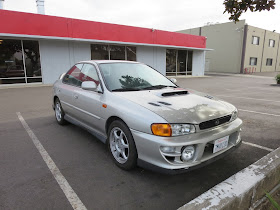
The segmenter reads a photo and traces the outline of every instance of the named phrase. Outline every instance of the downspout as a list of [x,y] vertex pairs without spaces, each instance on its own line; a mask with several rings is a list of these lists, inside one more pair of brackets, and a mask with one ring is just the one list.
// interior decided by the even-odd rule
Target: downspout
[[277,54],[276,59],[275,63],[276,61],[275,66],[275,71],[277,71],[277,66],[278,62],[277,64],[278,60],[279,53],[280,39],[280,33],[279,35],[278,43]]
[[261,61],[260,72],[262,72],[262,68],[263,60],[264,51],[266,36],[266,29],[265,31],[263,44],[262,55]]
[[240,72],[241,74],[244,73],[244,67],[245,57],[246,49],[247,39],[248,25],[246,24],[244,25],[243,40],[242,52],[241,63],[241,67]]

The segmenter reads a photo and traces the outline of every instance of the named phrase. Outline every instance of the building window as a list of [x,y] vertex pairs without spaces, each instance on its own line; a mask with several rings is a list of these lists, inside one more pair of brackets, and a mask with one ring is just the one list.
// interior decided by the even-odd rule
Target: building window
[[259,44],[260,37],[254,36],[252,36],[252,44],[256,45],[260,45]]
[[168,76],[187,75],[192,75],[192,51],[181,50],[167,49],[166,52],[166,75]]
[[268,58],[267,58],[266,62],[266,66],[272,66],[273,60],[274,59]]
[[166,75],[169,76],[176,76],[176,71],[177,67],[176,69],[177,63],[177,50],[167,49],[166,52]]
[[111,45],[92,44],[91,47],[91,59],[94,60],[125,60],[136,61],[136,47],[127,46]]
[[109,60],[125,60],[125,46],[119,46],[111,45],[110,47],[109,45],[110,54],[109,58],[111,59]]
[[17,40],[1,39],[0,42],[0,84],[28,83],[42,82],[41,70],[40,57],[39,46],[38,41],[22,40]]
[[136,47],[126,46],[126,60],[131,61],[136,61]]
[[248,65],[255,66],[257,65],[257,58],[255,57],[251,57],[250,60],[250,64]]
[[269,47],[275,47],[275,40],[271,39],[269,39]]

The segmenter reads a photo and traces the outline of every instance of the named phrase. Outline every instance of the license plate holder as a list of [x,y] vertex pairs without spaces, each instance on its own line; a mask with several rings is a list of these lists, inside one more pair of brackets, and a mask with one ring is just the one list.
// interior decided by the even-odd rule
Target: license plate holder
[[228,144],[229,136],[225,136],[225,137],[220,138],[214,141],[213,153],[216,153],[226,148],[227,148]]

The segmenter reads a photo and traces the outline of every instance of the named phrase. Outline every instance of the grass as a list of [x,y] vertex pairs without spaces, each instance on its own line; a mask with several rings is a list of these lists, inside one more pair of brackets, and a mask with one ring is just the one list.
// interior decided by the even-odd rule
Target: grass
[[266,192],[266,194],[265,192],[266,196],[269,200],[272,205],[278,210],[280,210],[280,205],[274,200],[270,194]]

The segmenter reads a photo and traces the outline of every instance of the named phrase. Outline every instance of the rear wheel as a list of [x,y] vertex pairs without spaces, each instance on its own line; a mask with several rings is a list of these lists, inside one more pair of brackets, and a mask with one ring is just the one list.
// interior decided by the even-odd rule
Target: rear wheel
[[137,152],[134,140],[132,135],[128,127],[122,121],[119,120],[113,121],[109,127],[108,137],[108,147],[112,157],[116,165],[125,170],[129,170],[134,169],[137,163]]
[[58,123],[58,124],[63,125],[67,124],[67,122],[64,118],[65,114],[63,110],[59,99],[57,98],[55,101],[55,106],[54,104],[55,110],[55,116]]

